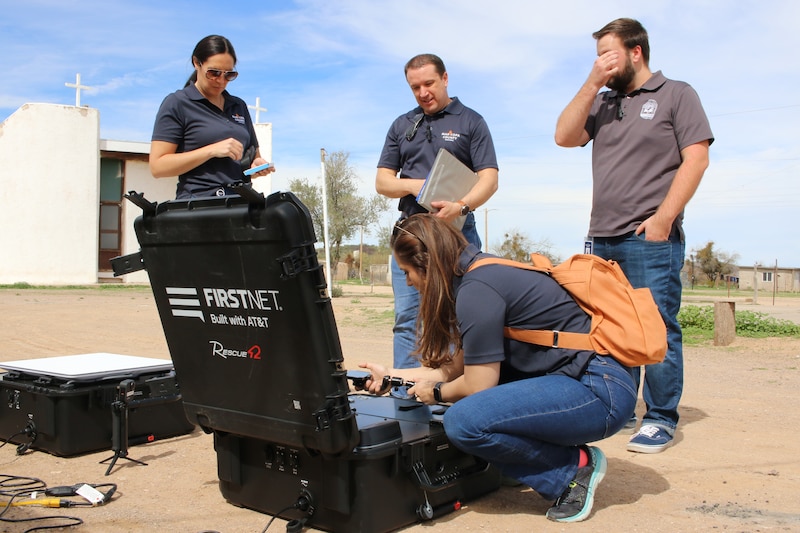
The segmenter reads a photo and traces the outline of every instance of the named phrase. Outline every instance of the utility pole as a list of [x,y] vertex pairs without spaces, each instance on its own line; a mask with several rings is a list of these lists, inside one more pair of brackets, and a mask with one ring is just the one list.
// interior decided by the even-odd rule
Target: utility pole
[[363,284],[363,240],[364,226],[359,224],[360,231],[360,235],[359,256],[358,260],[359,268],[359,279]]
[[325,163],[326,152],[323,147],[320,152],[322,183],[323,215],[325,260],[326,268],[326,281],[329,289],[329,293],[332,297],[333,281],[331,277],[330,256],[328,211],[327,198],[327,189]]
[[773,306],[775,305],[775,301],[776,295],[778,288],[778,263],[776,258],[775,263],[773,274]]
[[488,212],[495,209],[484,208],[484,241],[483,246],[484,250],[482,251],[488,252],[489,247],[488,228]]
[[754,281],[753,279],[754,292],[753,303],[756,304],[758,303],[758,269],[759,263],[757,262],[755,263],[754,264]]

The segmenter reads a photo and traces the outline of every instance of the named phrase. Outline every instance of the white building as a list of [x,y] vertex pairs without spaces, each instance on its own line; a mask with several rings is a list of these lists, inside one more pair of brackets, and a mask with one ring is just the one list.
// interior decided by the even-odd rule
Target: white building
[[[177,178],[156,179],[150,174],[148,165],[149,143],[106,140],[100,139],[100,112],[93,108],[48,104],[25,104],[0,124],[0,251],[0,284],[28,283],[34,285],[94,284],[101,280],[113,278],[109,261],[112,257],[135,253],[139,248],[132,224],[142,211],[122,197],[129,191],[141,192],[151,203],[174,199]],[[272,124],[255,124],[263,158],[272,161]],[[123,282],[148,282],[146,271],[121,276]],[[270,192],[271,182],[267,177],[254,181],[255,187],[266,194]]]

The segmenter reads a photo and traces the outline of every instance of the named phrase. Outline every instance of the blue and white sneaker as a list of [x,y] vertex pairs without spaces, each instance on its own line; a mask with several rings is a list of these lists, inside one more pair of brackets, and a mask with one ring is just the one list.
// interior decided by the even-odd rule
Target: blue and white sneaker
[[599,448],[589,446],[585,448],[589,453],[591,460],[590,464],[579,469],[574,480],[570,482],[567,488],[546,513],[546,517],[551,520],[561,522],[576,522],[584,520],[588,517],[592,510],[595,490],[604,477],[607,469],[607,459]]
[[639,431],[631,437],[627,446],[627,451],[642,453],[648,453],[652,454],[661,452],[671,445],[673,441],[673,436],[663,427],[650,424],[643,424]]

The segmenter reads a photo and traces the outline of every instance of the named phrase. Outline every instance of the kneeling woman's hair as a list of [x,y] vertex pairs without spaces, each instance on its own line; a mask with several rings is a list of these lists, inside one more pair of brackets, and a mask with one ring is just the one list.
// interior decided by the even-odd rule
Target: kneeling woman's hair
[[452,361],[455,354],[461,351],[461,339],[457,324],[453,278],[465,274],[459,267],[459,257],[468,244],[462,233],[451,224],[430,214],[418,214],[398,222],[393,230],[391,246],[396,259],[417,271],[421,279],[419,312],[417,320],[417,352],[425,366],[437,368]]

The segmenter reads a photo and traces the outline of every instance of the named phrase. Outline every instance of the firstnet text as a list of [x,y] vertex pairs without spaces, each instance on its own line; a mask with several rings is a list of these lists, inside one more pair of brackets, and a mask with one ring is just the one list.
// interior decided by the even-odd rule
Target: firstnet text
[[256,309],[266,311],[275,310],[279,310],[278,297],[279,290],[258,290],[236,289],[204,288],[203,291],[207,307],[212,307],[234,309]]

